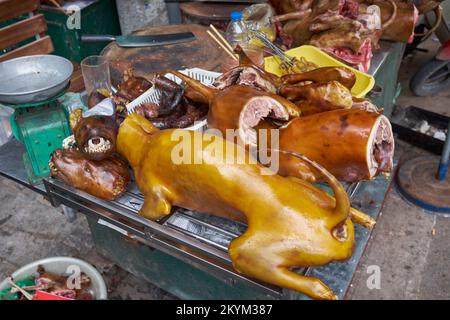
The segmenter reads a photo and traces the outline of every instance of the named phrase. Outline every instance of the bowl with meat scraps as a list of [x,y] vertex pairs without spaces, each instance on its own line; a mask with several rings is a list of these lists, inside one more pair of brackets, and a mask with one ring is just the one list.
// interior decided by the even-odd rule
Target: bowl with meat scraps
[[[73,298],[70,294],[70,290],[78,290],[82,287],[84,298],[82,299],[86,299],[107,300],[107,289],[103,278],[97,270],[90,264],[82,260],[70,257],[51,257],[35,261],[22,267],[11,274],[12,279],[16,284],[27,278],[35,278],[36,286],[49,287],[48,282],[55,279],[48,278],[56,277],[67,278],[64,288],[57,288],[61,291],[65,291],[60,296],[67,296]],[[0,285],[0,292],[12,287],[6,278]],[[60,295],[55,290],[52,294]],[[77,298],[80,293],[80,291],[77,291]],[[46,291],[46,288],[41,291]]]
[[[285,52],[289,56],[299,59],[303,63],[311,63],[319,67],[345,67],[352,71],[355,75],[356,81],[351,90],[352,95],[358,98],[362,98],[374,87],[375,83],[374,77],[349,66],[336,59],[320,49],[310,45],[303,45],[299,47],[291,49]],[[279,59],[273,56],[265,58],[265,70],[282,77],[285,73],[280,66]]]

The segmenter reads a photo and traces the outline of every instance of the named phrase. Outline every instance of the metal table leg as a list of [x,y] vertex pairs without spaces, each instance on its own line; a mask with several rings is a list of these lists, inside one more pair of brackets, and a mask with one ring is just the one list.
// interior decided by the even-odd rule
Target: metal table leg
[[439,181],[443,181],[445,180],[448,169],[450,152],[450,120],[449,122],[446,139],[441,157],[441,158],[438,170],[437,177]]

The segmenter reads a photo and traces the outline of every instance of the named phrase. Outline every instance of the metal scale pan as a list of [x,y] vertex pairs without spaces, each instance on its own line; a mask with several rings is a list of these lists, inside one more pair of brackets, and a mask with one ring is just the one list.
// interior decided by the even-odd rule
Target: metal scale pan
[[67,86],[70,80],[73,70],[73,66],[71,62],[65,58],[53,55],[32,55],[8,60],[0,63],[0,102],[11,106],[42,102],[48,100],[64,90]]

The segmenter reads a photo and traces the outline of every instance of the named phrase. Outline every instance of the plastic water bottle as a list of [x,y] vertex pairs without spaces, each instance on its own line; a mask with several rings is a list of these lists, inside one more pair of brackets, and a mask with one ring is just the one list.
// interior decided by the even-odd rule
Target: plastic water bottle
[[227,28],[226,33],[226,38],[227,40],[233,48],[237,45],[245,45],[247,42],[247,28],[245,23],[242,18],[242,13],[237,11],[233,11],[230,15],[231,20]]

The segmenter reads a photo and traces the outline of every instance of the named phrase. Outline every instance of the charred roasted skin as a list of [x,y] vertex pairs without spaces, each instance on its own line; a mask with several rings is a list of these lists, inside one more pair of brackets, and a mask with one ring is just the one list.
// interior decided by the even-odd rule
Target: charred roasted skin
[[[391,172],[393,164],[394,142],[392,130],[389,120],[384,116],[377,113],[354,109],[347,110],[336,110],[294,119],[284,127],[279,129],[280,149],[298,152],[319,163],[341,181],[353,182],[371,179],[382,172]],[[311,181],[323,179],[318,172],[298,159],[281,154],[279,160],[279,174],[286,176],[293,176]]]
[[173,81],[159,74],[155,79],[155,87],[160,93],[160,99],[158,103],[145,103],[136,107],[134,111],[140,115],[151,121],[154,126],[160,129],[175,128],[186,128],[201,120],[205,117],[208,111],[208,103],[206,98],[201,94],[199,94],[192,90],[187,89]]
[[111,156],[115,150],[117,133],[118,128],[116,120],[114,116],[103,116],[97,115],[85,118],[81,118],[73,130],[76,143],[79,149],[88,159],[95,160],[102,160]]
[[290,85],[297,84],[304,81],[311,81],[315,83],[325,83],[333,81],[337,81],[343,85],[348,89],[351,90],[354,85],[356,81],[356,77],[354,73],[347,68],[343,67],[321,67],[308,72],[285,75],[281,77],[281,83],[284,85]]
[[155,87],[160,90],[161,94],[159,106],[158,111],[158,115],[162,116],[165,115],[171,114],[177,107],[180,104],[183,97],[183,87],[179,85],[173,81],[161,75],[158,75],[155,80]]
[[98,161],[88,160],[79,150],[66,150],[56,149],[52,155],[49,164],[52,177],[58,179],[71,186],[99,198],[106,200],[112,200],[118,197],[126,190],[126,186],[130,180],[128,169],[126,162],[116,157],[112,157]]
[[123,81],[118,87],[118,92],[115,94],[119,97],[123,98],[128,101],[131,101],[135,99],[152,87],[152,83],[146,79],[142,77],[133,76],[133,72],[130,68],[124,71]]
[[294,101],[301,111],[302,115],[305,116],[317,113],[338,109],[347,109],[351,108],[353,104],[352,95],[349,89],[348,89],[339,82],[335,81],[329,81],[331,82],[314,83],[303,85],[285,85],[280,88],[280,94],[291,101]]
[[[335,299],[336,295],[317,278],[303,276],[290,271],[291,267],[316,266],[347,259],[351,256],[354,244],[354,228],[349,216],[350,208],[348,196],[339,182],[318,165],[300,156],[305,161],[323,174],[333,190],[336,200],[306,182],[274,175],[262,175],[267,168],[248,161],[249,153],[234,151],[240,147],[231,142],[209,134],[176,129],[159,131],[150,122],[136,114],[132,114],[121,124],[117,142],[118,152],[128,159],[134,171],[137,184],[145,199],[140,215],[149,219],[157,220],[169,215],[174,205],[248,223],[248,228],[245,233],[231,242],[229,252],[234,268],[245,275],[279,286],[299,291],[317,299]],[[180,144],[180,137],[191,146],[189,155],[191,159],[209,159],[200,164],[184,163],[174,163],[173,156]],[[211,141],[221,141],[224,155],[230,154],[234,162],[226,162],[210,148]],[[200,135],[203,141],[195,147],[193,135]],[[365,215],[359,212],[361,220],[365,220]]]

